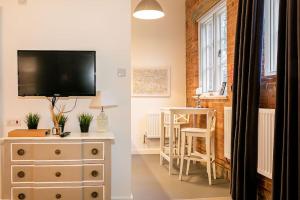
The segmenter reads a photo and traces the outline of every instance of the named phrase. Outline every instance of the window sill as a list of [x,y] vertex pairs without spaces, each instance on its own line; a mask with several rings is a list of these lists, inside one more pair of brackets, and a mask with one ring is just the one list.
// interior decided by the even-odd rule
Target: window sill
[[[199,99],[202,100],[227,100],[228,98],[228,96],[222,95],[214,95],[208,96],[209,95],[205,96],[200,96]],[[194,99],[198,99],[198,96],[193,96]]]
[[261,79],[264,80],[276,80],[277,79],[277,75],[275,74],[273,75],[262,75]]

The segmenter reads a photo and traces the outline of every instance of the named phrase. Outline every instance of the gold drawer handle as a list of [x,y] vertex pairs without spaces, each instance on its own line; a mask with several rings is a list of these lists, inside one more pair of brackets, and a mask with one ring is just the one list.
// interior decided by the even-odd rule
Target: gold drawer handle
[[18,199],[22,200],[26,198],[26,195],[23,193],[21,193],[18,195]]
[[25,150],[23,149],[19,149],[17,152],[17,153],[19,156],[23,156],[25,154]]
[[56,194],[56,199],[61,199],[62,197],[62,195],[60,194]]
[[97,172],[99,171],[93,170],[91,173],[91,174],[93,177],[97,177],[99,173]]
[[19,178],[24,178],[25,176],[25,172],[23,171],[19,171],[17,175]]
[[62,175],[61,172],[56,172],[55,175],[56,177],[60,177]]
[[60,149],[56,149],[55,152],[56,155],[60,155],[61,154],[61,150]]
[[98,149],[97,148],[93,148],[91,151],[92,155],[97,155],[98,153]]
[[92,192],[91,195],[92,198],[97,198],[98,197],[98,193],[96,192]]

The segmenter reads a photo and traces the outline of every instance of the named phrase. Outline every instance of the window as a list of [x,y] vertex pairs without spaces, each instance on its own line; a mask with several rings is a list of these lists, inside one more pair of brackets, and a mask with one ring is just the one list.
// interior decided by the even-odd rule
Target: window
[[278,26],[279,20],[278,22],[279,8],[279,0],[265,0],[264,21],[264,60],[264,64],[263,62],[264,68],[264,75],[267,76],[271,75],[275,75],[277,70],[277,61],[278,31]]
[[223,82],[227,82],[227,26],[226,5],[224,0],[223,2],[215,7],[204,16],[200,18],[198,25],[200,56],[199,54],[200,62],[199,68],[200,74],[199,79],[199,83],[203,93],[212,92],[216,92],[220,90]]

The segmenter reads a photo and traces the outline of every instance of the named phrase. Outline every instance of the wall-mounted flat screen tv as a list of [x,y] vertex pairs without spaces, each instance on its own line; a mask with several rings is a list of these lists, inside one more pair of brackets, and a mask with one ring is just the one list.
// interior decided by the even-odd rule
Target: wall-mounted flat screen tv
[[33,50],[20,50],[17,52],[18,56],[18,96],[41,96],[56,97],[60,96],[64,97],[69,96],[95,96],[96,90],[96,51],[55,51]]

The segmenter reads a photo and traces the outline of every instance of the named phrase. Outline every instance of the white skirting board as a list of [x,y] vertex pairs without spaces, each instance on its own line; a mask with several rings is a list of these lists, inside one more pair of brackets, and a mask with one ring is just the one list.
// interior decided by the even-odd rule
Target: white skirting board
[[147,148],[143,149],[132,149],[131,153],[134,155],[145,154],[145,155],[150,154],[160,154],[160,152],[159,148],[150,148],[146,149]]
[[134,198],[133,199],[133,194],[130,195],[132,196],[124,197],[114,197],[113,195],[111,199],[114,200],[133,200]]

